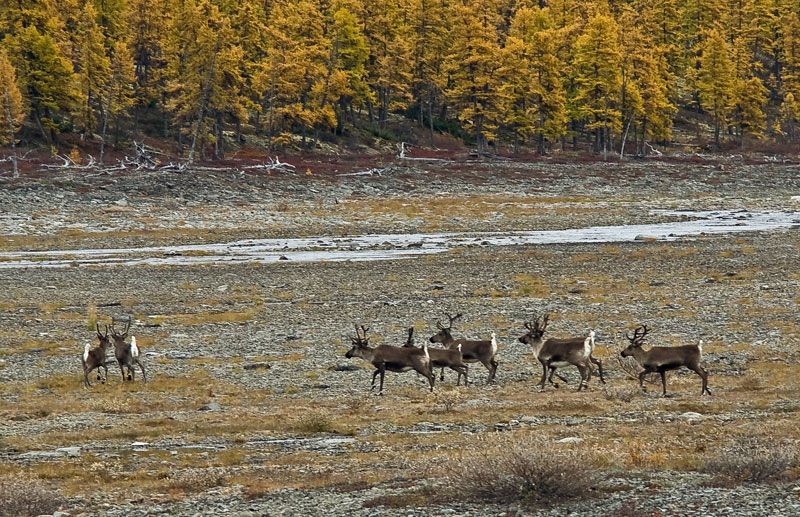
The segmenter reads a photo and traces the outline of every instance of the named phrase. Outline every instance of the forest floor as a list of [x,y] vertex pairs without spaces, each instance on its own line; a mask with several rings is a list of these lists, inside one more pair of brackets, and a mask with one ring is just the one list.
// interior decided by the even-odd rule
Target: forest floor
[[[172,172],[27,172],[19,179],[0,177],[0,515],[65,511],[71,515],[375,515],[528,515],[786,515],[800,512],[800,376],[800,269],[800,176],[797,165],[727,159],[701,163],[650,160],[619,163],[560,163],[462,159],[435,161],[307,160],[293,173],[213,169]],[[397,260],[343,260],[215,261],[204,251],[164,251],[163,246],[240,242],[248,239],[329,238],[376,234],[464,232],[476,235],[650,223],[686,219],[673,210],[711,210],[792,212],[798,224],[782,230],[660,239],[645,236],[625,242],[499,245],[479,243]],[[415,325],[418,346],[436,331],[436,321],[456,312],[465,314],[453,333],[478,338],[496,331],[500,345],[497,383],[488,384],[481,364],[470,367],[471,385],[457,388],[453,371],[430,394],[415,373],[387,374],[383,397],[369,391],[371,365],[345,358],[355,322],[370,327],[371,344],[402,344],[407,326]],[[526,321],[547,311],[552,314],[547,336],[562,337],[597,331],[596,355],[604,361],[607,385],[593,377],[587,391],[578,392],[575,368],[562,368],[570,383],[537,391],[541,369],[520,338]],[[651,345],[678,345],[702,340],[712,396],[700,396],[700,379],[689,371],[670,373],[666,399],[655,384],[643,394],[618,360],[626,331],[647,323]],[[122,382],[116,365],[109,368],[108,381],[84,389],[80,358],[85,343],[96,342],[94,326],[128,315],[144,359],[148,381]],[[79,261],[86,251],[112,248],[164,262]],[[520,497],[499,488],[520,458],[534,459]],[[540,486],[543,465],[554,466],[549,497]],[[47,267],[57,254],[62,267]],[[23,251],[31,262],[16,265]]]

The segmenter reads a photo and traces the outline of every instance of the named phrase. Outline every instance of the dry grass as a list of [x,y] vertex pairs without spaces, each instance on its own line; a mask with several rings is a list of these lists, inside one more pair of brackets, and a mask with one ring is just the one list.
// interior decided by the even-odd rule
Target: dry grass
[[800,477],[800,451],[797,444],[774,437],[770,439],[758,438],[748,438],[735,440],[716,451],[715,455],[704,463],[702,467],[703,471],[713,476],[713,483],[724,486],[733,486],[745,483],[765,483],[790,480],[794,480]]
[[66,505],[66,500],[59,492],[55,491],[51,485],[41,480],[24,474],[12,476],[0,476],[0,516],[16,516],[21,517],[34,516],[53,513]]
[[530,434],[518,434],[510,438],[489,437],[475,444],[474,452],[467,452],[449,465],[449,473],[444,480],[444,490],[455,500],[467,499],[479,502],[516,503],[526,505],[539,505],[586,498],[596,494],[602,476],[591,456],[579,449],[568,447],[555,447],[546,440]]

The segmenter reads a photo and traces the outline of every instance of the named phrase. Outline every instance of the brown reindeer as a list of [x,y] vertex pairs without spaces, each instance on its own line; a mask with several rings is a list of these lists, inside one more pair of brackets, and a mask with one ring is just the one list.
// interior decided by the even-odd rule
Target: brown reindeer
[[344,356],[348,358],[359,357],[371,363],[376,369],[372,377],[371,390],[375,389],[376,378],[380,373],[380,382],[379,395],[383,394],[385,371],[402,372],[414,370],[428,379],[431,393],[434,389],[435,377],[431,371],[430,358],[426,344],[423,349],[382,345],[373,348],[369,346],[367,334],[368,329],[363,326],[356,325],[356,337],[351,338],[353,346]]
[[645,390],[643,383],[646,375],[656,372],[660,374],[662,385],[662,394],[666,398],[666,371],[677,369],[684,366],[698,374],[702,379],[701,395],[706,394],[711,395],[708,385],[708,372],[701,366],[702,354],[702,341],[697,345],[687,345],[672,347],[665,347],[655,346],[646,351],[641,348],[648,331],[646,324],[634,329],[634,335],[625,334],[630,343],[621,353],[622,357],[632,356],[643,369],[639,376],[639,385],[641,390]]
[[[98,347],[92,348],[88,342],[85,346],[82,358],[84,377],[84,384],[87,388],[91,386],[88,376],[93,370],[97,369],[97,380],[105,382],[107,378],[108,372],[106,357],[106,350],[111,344],[108,334],[108,327],[106,324],[104,333],[100,331],[99,324],[96,322],[96,332],[99,342]],[[102,379],[99,368],[103,368],[104,372]]]
[[[428,348],[428,353],[430,357],[431,368],[436,367],[440,368],[440,381],[444,381],[443,368],[449,368],[457,372],[458,376],[457,381],[457,386],[460,385],[460,381],[463,374],[465,386],[468,386],[468,365],[464,363],[460,344],[454,349],[448,349]],[[407,340],[403,347],[406,348],[415,348],[413,336],[414,328],[409,326]]]
[[131,337],[131,344],[125,343],[131,323],[130,317],[123,331],[119,333],[115,327],[113,321],[111,327],[112,337],[114,341],[115,357],[120,368],[123,382],[126,380],[133,381],[135,377],[134,365],[138,365],[141,370],[144,382],[147,382],[146,373],[145,369],[140,360],[140,352],[135,337]]
[[[498,364],[496,359],[497,347],[496,334],[492,332],[490,340],[476,340],[454,339],[451,333],[453,323],[463,316],[460,312],[455,316],[446,315],[449,321],[448,327],[444,327],[438,319],[437,322],[438,333],[430,337],[429,341],[432,343],[440,343],[449,349],[456,349],[460,344],[462,357],[465,363],[471,363],[480,362],[485,366],[489,373],[486,383],[490,383],[494,381]],[[443,368],[439,374],[443,380]]]
[[554,373],[563,380],[561,376],[554,372],[558,366],[575,365],[582,377],[577,391],[585,388],[591,376],[591,355],[594,343],[594,331],[591,331],[588,337],[584,337],[560,339],[552,338],[544,340],[543,336],[549,321],[549,314],[545,314],[543,318],[534,317],[533,321],[524,325],[529,331],[519,338],[520,342],[531,346],[534,354],[544,369],[539,385],[540,390],[545,390],[545,382],[549,375],[550,384]]

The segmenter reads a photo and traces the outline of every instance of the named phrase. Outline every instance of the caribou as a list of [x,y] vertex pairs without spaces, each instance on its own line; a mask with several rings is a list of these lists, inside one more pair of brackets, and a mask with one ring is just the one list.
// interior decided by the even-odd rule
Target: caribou
[[147,382],[146,371],[139,358],[140,352],[136,342],[135,336],[131,337],[130,345],[126,341],[132,320],[128,319],[125,328],[121,333],[117,331],[112,320],[111,329],[112,337],[114,342],[115,356],[118,364],[120,368],[123,382],[126,380],[133,381],[135,377],[134,365],[138,365],[141,370],[144,382]]
[[661,378],[662,386],[662,396],[667,397],[666,384],[666,371],[677,369],[684,366],[698,374],[702,379],[701,396],[705,394],[711,395],[708,385],[708,372],[701,366],[702,354],[702,341],[697,345],[685,345],[673,347],[654,346],[646,351],[642,348],[645,338],[649,331],[645,324],[635,329],[632,337],[627,331],[625,335],[630,344],[619,354],[623,357],[633,357],[643,369],[639,374],[639,386],[641,390],[645,390],[643,382],[647,374],[658,372]]
[[[565,379],[556,372],[556,368],[562,366],[573,365],[577,367],[581,377],[578,391],[587,387],[588,381],[591,377],[592,367],[592,353],[594,345],[594,331],[590,331],[589,336],[563,339],[551,338],[544,341],[543,337],[549,321],[549,314],[545,314],[543,318],[535,317],[530,323],[525,323],[525,328],[529,331],[519,338],[519,342],[531,346],[534,355],[539,361],[543,368],[542,377],[538,385],[543,392],[549,372],[549,382],[553,384],[552,378],[554,374],[564,381]],[[597,360],[600,369],[602,363]],[[602,368],[600,370],[602,381]]]
[[[449,321],[448,327],[442,326],[440,319],[436,322],[439,332],[429,338],[430,343],[440,343],[449,349],[455,349],[460,346],[464,363],[474,363],[479,362],[485,366],[489,373],[486,383],[490,383],[494,381],[498,364],[496,357],[498,347],[497,343],[496,334],[492,332],[490,340],[478,340],[454,339],[451,334],[453,323],[462,317],[461,313],[451,316],[445,313]],[[443,368],[440,373],[442,379],[443,377]]]
[[435,381],[431,368],[431,358],[426,344],[420,349],[412,347],[399,347],[387,345],[380,345],[374,348],[369,346],[367,334],[369,329],[362,325],[355,325],[356,337],[351,337],[352,347],[344,356],[349,359],[357,357],[371,363],[376,369],[372,377],[371,390],[375,389],[376,378],[380,373],[380,382],[379,395],[383,394],[385,371],[398,372],[403,372],[414,370],[428,379],[430,386],[430,391],[433,392]]
[[[444,381],[444,368],[449,368],[457,372],[457,386],[459,386],[463,374],[464,380],[464,385],[468,386],[468,365],[464,363],[463,357],[460,344],[454,349],[448,349],[428,348],[428,353],[430,357],[431,368],[440,368],[440,381]],[[403,346],[405,348],[415,348],[413,335],[414,331],[414,327],[408,327],[408,334],[406,342]]]
[[100,331],[99,323],[96,323],[96,333],[99,343],[97,347],[92,348],[89,343],[86,343],[82,357],[83,370],[84,374],[84,384],[87,388],[91,386],[88,376],[93,370],[97,369],[97,380],[101,381],[101,376],[99,368],[103,368],[104,372],[103,381],[104,383],[108,376],[108,371],[106,357],[106,350],[111,344],[108,334],[109,330],[107,325],[105,325],[105,332]]

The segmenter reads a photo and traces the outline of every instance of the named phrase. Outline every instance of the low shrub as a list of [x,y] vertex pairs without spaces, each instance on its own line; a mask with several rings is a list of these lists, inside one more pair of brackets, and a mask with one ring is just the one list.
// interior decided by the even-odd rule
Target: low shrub
[[445,480],[448,491],[453,493],[454,497],[465,497],[477,502],[515,503],[526,505],[537,505],[589,498],[595,494],[602,477],[594,459],[581,450],[568,446],[560,446],[543,439],[532,437],[517,437],[497,439],[495,434],[483,445],[469,448],[475,453],[467,453],[457,462],[451,465],[450,471]]
[[747,438],[734,441],[720,449],[715,456],[706,461],[701,471],[713,475],[713,483],[725,486],[729,486],[746,483],[766,483],[789,480],[797,477],[797,472],[800,468],[800,456],[797,445],[787,444],[782,444],[780,440],[770,441],[758,438]]
[[38,479],[18,476],[13,478],[2,476],[0,480],[0,516],[33,516],[53,513],[66,504],[67,500],[46,483]]

